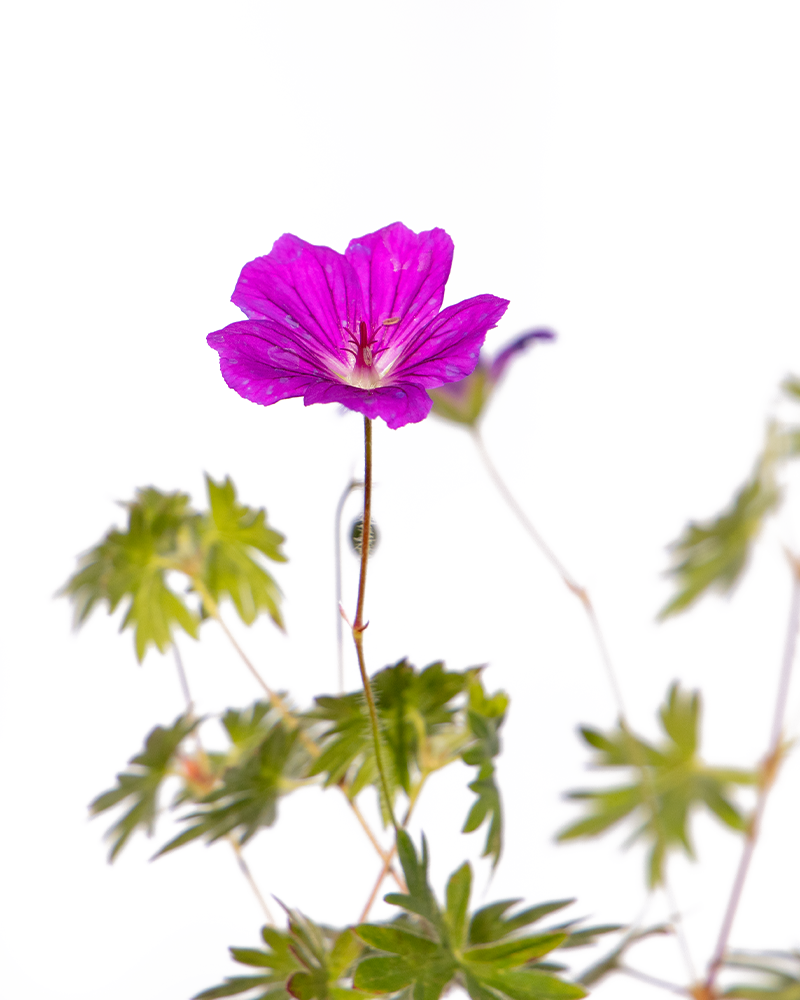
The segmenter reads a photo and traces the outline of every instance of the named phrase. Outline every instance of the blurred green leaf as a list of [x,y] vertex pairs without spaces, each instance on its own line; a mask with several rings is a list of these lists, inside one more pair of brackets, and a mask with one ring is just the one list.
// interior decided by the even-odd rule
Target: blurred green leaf
[[210,509],[201,522],[200,545],[203,555],[200,578],[216,602],[225,596],[230,597],[241,619],[250,625],[261,611],[265,611],[280,628],[284,627],[279,607],[280,592],[274,580],[254,557],[254,550],[274,561],[287,561],[280,548],[285,537],[267,526],[265,509],[251,508],[238,502],[234,485],[229,477],[219,484],[206,474],[206,482]]
[[657,935],[666,935],[672,933],[672,928],[668,925],[659,925],[639,930],[633,930],[624,936],[622,940],[609,954],[599,961],[594,963],[578,977],[578,982],[587,987],[595,986],[610,975],[619,971],[623,966],[623,962],[630,948],[641,941]]
[[223,984],[197,994],[193,1000],[207,1000],[249,992],[251,1000],[289,1000],[290,996],[302,1000],[355,1000],[372,994],[351,988],[349,981],[353,967],[364,949],[362,941],[349,929],[339,931],[317,925],[296,911],[286,910],[289,918],[287,932],[268,927],[261,928],[267,949],[230,948],[231,955],[238,963],[266,970],[262,974],[243,977],[228,977]]
[[362,924],[355,931],[373,949],[387,954],[364,957],[355,970],[354,986],[388,994],[408,988],[414,1000],[436,1000],[453,985],[463,986],[474,1000],[544,1000],[548,998],[578,998],[586,995],[583,989],[537,966],[540,958],[564,943],[568,935],[562,928],[522,937],[515,932],[565,905],[567,901],[535,907],[510,919],[503,916],[513,904],[512,900],[482,908],[469,919],[469,903],[472,875],[470,864],[464,864],[450,877],[446,893],[447,907],[442,911],[428,883],[428,852],[424,836],[419,857],[407,832],[397,831],[397,848],[409,892],[387,894],[385,900],[412,915],[389,924]]
[[[478,796],[465,823],[464,832],[472,831],[489,821],[484,855],[491,855],[496,865],[502,846],[502,813],[493,760],[500,752],[499,730],[504,720],[509,699],[501,691],[489,697],[482,686],[479,667],[459,672],[446,671],[442,663],[435,663],[420,671],[404,660],[375,674],[371,681],[378,713],[389,787],[394,800],[400,791],[413,800],[429,774],[460,759],[479,770],[470,787]],[[318,739],[323,751],[313,766],[311,774],[325,774],[325,785],[342,784],[353,798],[369,785],[380,786],[368,713],[361,690],[344,695],[316,697],[316,708],[306,716],[311,722],[327,724]]]
[[162,654],[171,646],[176,626],[197,639],[200,617],[167,582],[170,571],[185,574],[188,584],[206,592],[215,600],[230,596],[241,618],[248,624],[263,610],[282,628],[279,606],[280,593],[272,578],[254,557],[258,552],[276,561],[286,561],[279,548],[284,538],[266,525],[266,512],[239,504],[230,478],[219,485],[206,476],[210,508],[206,515],[193,511],[187,493],[164,493],[152,487],[138,490],[134,500],[123,505],[128,511],[128,530],[110,529],[99,544],[79,558],[79,568],[58,594],[69,596],[74,604],[76,625],[80,626],[98,605],[105,603],[112,614],[124,598],[128,603],[121,629],[134,628],[136,654],[140,663],[150,646],[155,646]]
[[112,614],[124,597],[130,600],[121,628],[134,628],[136,657],[141,661],[150,645],[154,645],[163,653],[171,645],[173,627],[178,626],[196,639],[199,618],[167,584],[166,573],[175,554],[189,545],[198,517],[190,507],[188,495],[178,492],[165,494],[149,486],[137,491],[135,500],[124,505],[128,512],[128,530],[111,529],[100,543],[80,557],[78,570],[67,582],[59,593],[70,597],[74,603],[76,624],[81,625],[99,604],[105,602]]
[[478,676],[470,678],[467,723],[474,742],[462,753],[462,759],[466,764],[478,767],[477,778],[467,786],[478,796],[465,821],[462,832],[468,833],[477,829],[488,819],[487,835],[482,856],[491,856],[494,868],[498,863],[502,850],[503,825],[500,793],[494,778],[495,772],[494,759],[500,752],[499,730],[504,721],[509,699],[500,691],[490,698],[486,696]]
[[176,773],[174,767],[181,744],[196,727],[199,720],[187,715],[178,716],[171,728],[156,727],[147,735],[143,751],[129,760],[130,770],[118,774],[116,787],[100,795],[91,803],[90,810],[94,816],[123,802],[130,803],[128,810],[109,830],[107,836],[113,841],[108,860],[113,861],[136,829],[141,827],[150,837],[153,832],[158,809],[158,795],[162,782],[171,774]]
[[181,818],[189,827],[159,850],[157,857],[202,837],[209,843],[233,833],[240,844],[246,843],[259,829],[273,825],[277,817],[277,806],[279,798],[300,786],[307,778],[310,759],[308,751],[300,740],[298,726],[290,727],[268,703],[258,702],[248,712],[227,711],[222,721],[231,738],[232,746],[227,765],[221,771],[216,787],[200,799],[195,810]]
[[725,963],[726,968],[733,968],[745,970],[754,974],[754,983],[729,986],[722,994],[723,997],[744,1000],[800,1000],[800,951],[734,952],[727,957]]
[[791,398],[795,400],[800,400],[800,378],[788,374],[781,385],[782,390]]
[[673,683],[658,714],[667,739],[656,747],[621,726],[607,735],[587,728],[581,730],[584,740],[597,752],[592,766],[600,768],[629,767],[635,774],[631,784],[604,790],[582,790],[569,793],[567,797],[587,803],[588,815],[565,829],[557,836],[560,841],[599,835],[628,817],[635,818],[639,824],[630,837],[631,842],[641,838],[651,844],[648,862],[648,884],[652,887],[663,881],[665,859],[670,851],[680,848],[690,857],[695,857],[687,825],[691,813],[703,805],[726,826],[740,832],[747,830],[747,820],[730,798],[731,786],[757,784],[756,772],[707,766],[698,756],[700,704],[700,693],[687,694]]
[[[738,491],[728,507],[718,517],[702,522],[690,522],[680,537],[669,546],[673,564],[668,573],[676,582],[677,592],[661,611],[659,617],[663,619],[686,609],[711,588],[726,593],[734,587],[744,571],[753,545],[768,515],[776,511],[782,501],[782,491],[778,482],[778,472],[786,461],[800,454],[800,429],[773,422],[768,425],[764,448],[750,477]],[[783,384],[784,390],[793,395],[797,380],[789,378]]]

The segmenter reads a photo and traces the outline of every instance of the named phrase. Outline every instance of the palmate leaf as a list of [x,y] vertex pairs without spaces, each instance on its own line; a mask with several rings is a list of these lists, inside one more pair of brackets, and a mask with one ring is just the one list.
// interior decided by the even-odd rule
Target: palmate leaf
[[280,549],[285,537],[267,526],[265,510],[251,508],[238,502],[234,485],[229,477],[219,484],[206,474],[210,512],[203,517],[200,532],[200,544],[203,555],[201,578],[212,597],[217,601],[224,596],[230,597],[241,619],[250,625],[260,612],[266,612],[279,627],[284,627],[279,605],[281,595],[276,583],[254,556],[257,552],[274,561],[285,562],[286,558]]
[[397,847],[409,892],[387,894],[385,901],[403,908],[412,918],[385,924],[361,924],[355,931],[372,949],[382,953],[361,959],[355,972],[353,986],[384,994],[408,990],[414,1000],[437,1000],[450,986],[461,985],[474,1000],[543,1000],[551,998],[577,998],[587,995],[582,988],[538,967],[539,960],[567,941],[568,932],[563,929],[523,935],[515,933],[571,901],[561,901],[536,907],[508,919],[504,916],[514,901],[491,904],[469,917],[472,871],[466,862],[448,880],[445,906],[441,909],[427,881],[428,855],[424,836],[419,857],[407,832],[398,830]]
[[[677,583],[677,592],[661,611],[659,617],[663,619],[686,609],[711,588],[726,593],[735,586],[747,564],[752,547],[767,517],[778,509],[783,497],[778,481],[779,470],[787,460],[800,455],[800,428],[773,422],[768,426],[764,448],[749,479],[739,489],[728,507],[715,518],[701,522],[690,522],[680,537],[670,545],[673,564],[668,573]],[[782,384],[786,393],[793,397],[799,381],[790,377]]]
[[800,950],[787,952],[734,952],[728,956],[725,962],[726,967],[745,970],[753,974],[753,982],[746,984],[736,984],[725,989],[721,996],[728,998],[740,998],[740,1000],[800,1000]]
[[[440,764],[435,751],[444,752],[444,762],[457,758],[459,748],[443,745],[465,740],[463,728],[456,725],[457,707],[451,703],[465,688],[468,682],[468,674],[445,671],[442,663],[435,663],[420,671],[403,660],[395,665],[379,671],[370,679],[378,713],[390,786],[393,793],[402,790],[408,795],[422,772]],[[310,720],[328,723],[320,739],[323,751],[313,767],[313,774],[325,774],[325,785],[332,785],[346,779],[353,797],[368,784],[378,784],[378,776],[368,712],[362,691],[341,695],[315,697],[316,708],[307,715]]]
[[216,786],[198,801],[195,810],[180,818],[188,827],[159,851],[159,856],[202,837],[210,844],[232,833],[241,845],[252,838],[259,829],[273,825],[276,819],[279,798],[300,786],[306,780],[310,760],[309,753],[300,740],[297,726],[291,727],[268,703],[258,702],[247,712],[228,711],[222,719],[232,743],[227,765],[221,768]]
[[504,721],[508,705],[508,697],[500,691],[490,698],[486,695],[479,680],[476,676],[470,681],[467,722],[474,741],[461,755],[464,763],[478,767],[477,778],[467,786],[477,795],[477,800],[472,806],[462,829],[466,833],[472,832],[488,821],[487,834],[482,856],[491,856],[494,868],[499,860],[502,851],[503,835],[502,807],[499,790],[495,781],[495,767],[493,762],[500,752],[499,730]]
[[728,828],[741,832],[747,829],[748,821],[730,797],[733,786],[757,784],[757,773],[738,769],[709,767],[698,757],[700,704],[700,693],[686,694],[674,683],[659,713],[661,725],[667,738],[657,747],[620,726],[608,735],[585,727],[581,730],[584,740],[596,751],[594,767],[630,768],[634,773],[630,784],[603,790],[582,790],[569,793],[568,797],[588,804],[588,814],[558,834],[560,841],[599,835],[629,817],[639,822],[630,840],[644,839],[650,844],[647,878],[651,887],[663,882],[665,860],[670,851],[681,848],[689,857],[695,857],[687,823],[693,811],[704,806]]
[[148,835],[152,835],[158,810],[158,794],[163,780],[175,772],[174,767],[181,744],[195,729],[199,720],[187,715],[178,716],[171,728],[156,727],[148,734],[143,750],[129,761],[129,770],[117,775],[117,786],[99,796],[90,804],[91,814],[96,815],[124,802],[130,807],[108,832],[107,836],[113,841],[108,860],[113,861],[137,828],[143,829]]
[[354,966],[364,949],[364,943],[349,929],[339,931],[317,925],[296,911],[286,910],[289,918],[287,932],[268,927],[262,928],[262,937],[267,949],[230,948],[234,961],[261,971],[256,975],[228,977],[222,985],[201,992],[192,1000],[208,1000],[247,993],[249,1000],[289,1000],[290,996],[302,1000],[355,1000],[372,994],[351,988],[349,978]]
[[284,538],[267,526],[265,510],[246,507],[236,500],[235,488],[229,478],[219,485],[207,476],[210,511],[203,515],[191,508],[189,495],[180,492],[164,493],[152,487],[138,490],[134,500],[122,505],[128,510],[128,530],[110,529],[99,544],[79,558],[79,568],[59,593],[72,598],[76,625],[81,626],[95,608],[104,603],[112,614],[123,600],[128,603],[121,627],[134,629],[136,655],[140,662],[152,645],[163,653],[172,645],[174,632],[178,627],[197,639],[200,617],[167,582],[170,571],[185,574],[188,585],[209,593],[215,600],[229,595],[242,619],[249,625],[260,612],[266,612],[282,628],[277,584],[254,557],[260,553],[273,560],[286,561],[279,548]]
[[[500,751],[499,733],[509,701],[502,691],[488,697],[480,681],[480,669],[471,668],[462,672],[447,671],[442,663],[434,663],[420,671],[404,660],[375,674],[371,681],[378,712],[387,777],[393,799],[401,792],[410,797],[429,774],[459,759],[479,770],[469,787],[478,795],[464,826],[464,832],[471,832],[486,822],[488,829],[484,855],[491,855],[496,865],[502,846],[502,813],[499,791],[495,782],[493,761]],[[367,707],[361,690],[344,695],[316,697],[316,708],[306,716],[310,721],[327,724],[319,738],[322,751],[310,773],[325,775],[325,786],[344,783],[352,798],[369,785],[380,785]]]
[[128,512],[128,531],[111,529],[99,544],[80,557],[78,570],[67,582],[59,593],[70,597],[74,601],[76,624],[80,626],[100,603],[107,603],[109,613],[113,613],[122,600],[130,601],[121,627],[134,629],[136,654],[140,662],[152,644],[163,653],[171,646],[173,629],[177,626],[196,638],[199,618],[170,587],[166,580],[169,560],[191,537],[198,518],[189,505],[190,498],[185,493],[163,493],[149,486],[137,491],[135,500],[124,504]]

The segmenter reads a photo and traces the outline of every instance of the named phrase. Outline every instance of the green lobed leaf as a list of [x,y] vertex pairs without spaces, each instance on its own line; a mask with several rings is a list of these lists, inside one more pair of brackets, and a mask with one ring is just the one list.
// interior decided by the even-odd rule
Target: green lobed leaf
[[194,730],[199,720],[188,715],[180,715],[169,729],[157,725],[148,735],[142,751],[130,759],[128,771],[118,774],[116,787],[96,797],[88,808],[94,816],[123,802],[130,803],[127,812],[108,830],[107,837],[113,841],[108,859],[112,863],[136,829],[143,829],[148,835],[152,835],[158,810],[158,796],[162,783],[170,774],[175,773],[174,766],[182,743]]
[[365,957],[356,970],[353,985],[385,993],[409,988],[415,1000],[435,1000],[453,985],[463,985],[474,999],[582,997],[586,991],[557,977],[561,966],[549,963],[548,968],[535,967],[539,959],[569,940],[572,927],[552,928],[536,935],[518,936],[518,930],[565,906],[569,901],[542,904],[510,917],[505,915],[516,901],[505,901],[482,908],[469,919],[469,902],[472,874],[469,864],[462,865],[448,880],[445,909],[443,913],[427,881],[428,853],[424,836],[419,856],[408,833],[401,829],[397,834],[398,852],[408,888],[408,894],[391,893],[384,897],[386,901],[403,908],[411,916],[389,924],[363,924],[355,932],[372,948],[388,954]]
[[195,809],[181,818],[189,827],[161,848],[157,857],[202,837],[210,843],[230,834],[234,835],[240,844],[246,843],[259,829],[273,825],[277,817],[278,799],[306,781],[310,760],[309,753],[300,740],[298,727],[291,727],[267,702],[259,702],[243,713],[230,709],[222,720],[233,742],[229,765],[221,770],[216,787],[198,801]]
[[[403,660],[377,672],[371,681],[379,718],[384,761],[387,767],[387,778],[393,798],[402,790],[409,797],[425,776],[457,759],[462,749],[474,740],[466,726],[465,705],[455,703],[455,699],[464,693],[474,673],[472,669],[461,673],[446,671],[442,663],[434,663],[420,671]],[[344,782],[353,798],[365,787],[379,783],[370,723],[363,692],[357,691],[342,696],[320,696],[315,699],[316,708],[306,716],[312,721],[326,726],[320,737],[322,753],[314,765],[313,773],[325,775],[325,786]]]
[[[727,593],[736,585],[746,566],[753,546],[768,515],[776,511],[782,501],[782,491],[778,482],[778,473],[786,461],[800,454],[800,429],[773,422],[768,425],[764,447],[749,478],[737,492],[728,507],[715,518],[702,522],[690,522],[680,537],[670,545],[673,564],[668,572],[676,582],[677,592],[661,611],[659,617],[663,619],[686,609],[711,588]],[[783,384],[783,388],[792,398],[796,396],[797,379],[790,377]]]
[[467,722],[473,741],[462,754],[462,759],[466,764],[478,767],[478,775],[468,786],[477,796],[462,827],[462,832],[469,833],[479,828],[488,820],[487,834],[482,856],[490,856],[494,868],[499,861],[502,852],[503,834],[503,819],[501,798],[495,779],[495,767],[493,761],[499,754],[501,749],[499,731],[504,722],[509,699],[502,691],[488,697],[476,672],[470,680]]
[[128,531],[110,529],[98,545],[80,557],[78,570],[58,593],[73,599],[76,625],[82,625],[96,607],[105,602],[110,614],[127,598],[128,605],[121,628],[133,628],[137,658],[141,661],[151,644],[163,653],[171,646],[174,628],[179,627],[193,637],[197,637],[199,618],[167,584],[166,574],[179,554],[184,555],[190,548],[199,516],[190,508],[188,495],[180,492],[164,493],[150,487],[137,491],[135,500],[122,505],[128,510]]
[[288,927],[286,931],[264,926],[261,933],[267,949],[230,948],[231,955],[238,963],[265,969],[263,975],[246,977],[228,977],[224,983],[198,994],[193,1000],[204,1000],[251,991],[255,1000],[268,996],[274,1000],[288,1000],[289,996],[301,1000],[357,1000],[371,994],[353,989],[350,983],[354,967],[364,949],[363,941],[349,928],[340,931],[318,925],[296,911],[287,909]]
[[285,537],[268,526],[265,509],[248,507],[237,500],[235,487],[229,477],[219,484],[206,474],[206,481],[210,510],[200,523],[200,546],[203,561],[198,576],[216,602],[226,596],[231,599],[241,619],[249,626],[261,612],[266,612],[279,627],[284,627],[279,606],[281,595],[276,583],[254,555],[259,553],[274,561],[283,562],[287,559],[280,549]]
[[229,595],[243,620],[249,625],[261,611],[268,613],[281,628],[278,586],[255,557],[262,555],[277,561],[286,561],[280,549],[284,537],[266,525],[266,513],[237,503],[234,485],[228,477],[221,485],[206,476],[210,509],[205,515],[192,509],[189,496],[183,492],[165,493],[152,487],[137,490],[134,500],[123,504],[129,514],[126,530],[110,529],[99,544],[80,557],[78,570],[58,593],[73,600],[76,626],[82,625],[96,607],[104,603],[112,614],[123,600],[127,605],[121,628],[133,628],[137,658],[141,661],[152,645],[163,653],[171,646],[176,627],[197,639],[200,617],[168,583],[169,572],[183,573],[193,587],[202,586],[215,600]]
[[688,823],[692,813],[703,805],[730,829],[745,831],[748,821],[731,799],[732,786],[756,784],[758,776],[752,771],[709,767],[698,757],[701,702],[698,693],[686,694],[674,683],[658,715],[667,739],[657,748],[620,726],[610,734],[602,734],[586,729],[582,730],[585,741],[596,750],[594,766],[600,768],[627,768],[633,772],[633,782],[624,786],[600,790],[581,790],[569,793],[571,799],[586,802],[589,814],[558,833],[560,841],[599,835],[629,817],[638,821],[630,840],[643,839],[651,844],[648,859],[648,882],[651,887],[663,882],[665,860],[672,850],[681,849],[690,857],[694,856]]

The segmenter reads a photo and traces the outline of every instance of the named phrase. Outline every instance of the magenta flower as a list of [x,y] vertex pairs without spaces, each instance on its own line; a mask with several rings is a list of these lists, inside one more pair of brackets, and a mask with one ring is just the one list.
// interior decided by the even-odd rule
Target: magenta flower
[[370,418],[382,417],[391,429],[422,420],[433,404],[425,391],[463,378],[474,370],[486,332],[497,324],[509,302],[486,293],[440,310],[453,256],[453,241],[441,228],[417,234],[396,223],[351,242],[343,255],[327,247],[312,245],[288,233],[278,239],[269,254],[244,265],[231,300],[249,317],[208,335],[208,344],[219,352],[221,372],[227,384],[243,397],[266,406],[288,397],[303,396],[305,404],[337,402]]
[[514,358],[538,341],[553,341],[556,333],[546,329],[536,329],[521,334],[490,361],[481,356],[473,372],[462,380],[449,385],[430,390],[434,413],[443,418],[472,427],[476,425],[509,364]]

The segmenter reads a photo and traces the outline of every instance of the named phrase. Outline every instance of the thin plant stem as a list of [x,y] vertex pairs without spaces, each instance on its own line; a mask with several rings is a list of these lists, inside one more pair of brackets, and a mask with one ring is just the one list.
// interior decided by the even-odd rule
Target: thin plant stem
[[[530,520],[504,480],[489,454],[479,428],[475,426],[471,428],[475,446],[495,486],[529,536],[561,578],[566,587],[578,598],[588,619],[606,674],[622,728],[630,732],[622,692],[604,634],[587,589],[576,581]],[[676,935],[689,976],[695,978],[694,965],[682,925],[679,919],[675,925]],[[664,885],[670,906],[678,912],[664,873]],[[654,807],[654,816],[657,811]]]
[[372,420],[364,416],[365,462],[361,557],[356,613],[352,626],[352,633],[356,650],[362,683],[368,706],[377,764],[387,811],[393,827],[397,829],[382,753],[378,720],[374,699],[366,669],[363,647],[363,634],[368,624],[363,618],[371,526],[372,468]]
[[691,998],[692,994],[685,988],[680,986],[650,975],[646,973],[628,966],[623,965],[618,967],[618,971],[631,977],[653,986],[675,994]]
[[604,636],[587,590],[577,582],[558,558],[527,516],[500,474],[490,456],[478,427],[473,427],[472,434],[474,443],[492,481],[525,530],[562,579],[567,588],[579,599],[588,618],[612,691],[620,719],[624,724],[626,716],[624,701]]
[[[235,853],[239,868],[243,874],[261,907],[268,922],[274,926],[274,920],[264,898],[257,885],[247,864],[242,855],[240,846],[232,834],[227,834],[227,839]],[[182,659],[177,644],[173,641],[173,649],[176,666],[183,694],[186,702],[188,715],[194,715],[194,705]],[[194,737],[198,753],[203,753],[203,747],[199,733],[195,731]]]
[[[217,604],[200,579],[193,579],[193,585],[199,594],[208,614],[217,622],[239,656],[260,685],[285,722],[292,728],[298,727],[298,720],[281,696],[270,688],[240,646],[222,618]],[[319,747],[304,730],[300,729],[298,735],[301,742],[312,757],[317,758],[322,753]],[[384,853],[360,812],[355,812],[382,860],[386,857]],[[351,801],[345,789],[338,786],[349,802]]]
[[672,888],[667,879],[666,870],[664,874],[663,888],[670,910],[670,917],[682,955],[685,966],[692,982],[697,979],[697,970],[691,952],[683,923],[683,918],[674,896]]
[[800,625],[800,559],[787,553],[793,573],[793,585],[786,637],[768,749],[762,765],[761,775],[754,812],[747,831],[745,843],[723,919],[717,943],[710,963],[706,985],[709,995],[713,997],[716,980],[724,961],[729,939],[760,832],[760,828],[768,797],[777,775],[784,752],[782,738],[791,674],[796,652],[798,632]]
[[392,875],[399,888],[404,892],[408,889],[403,881],[394,870],[391,865],[394,851],[394,845],[389,851],[385,851],[377,840],[374,834],[357,805],[355,801],[347,797],[347,800],[350,807],[376,851],[382,860],[388,874]]
[[186,703],[188,715],[194,715],[194,703],[190,691],[186,674],[177,644],[173,641],[172,645],[176,667],[182,692]]
[[[270,688],[247,655],[239,645],[221,615],[217,604],[203,583],[198,578],[193,578],[193,586],[200,596],[206,611],[219,625],[242,661],[264,691],[273,705],[290,728],[297,728],[298,724],[297,718],[281,696]],[[299,738],[309,753],[314,757],[318,757],[321,753],[320,749],[301,728]]]
[[[365,921],[374,903],[383,881],[390,872],[390,867],[396,852],[396,841],[389,851],[360,918],[359,922]],[[429,772],[424,772],[413,791],[404,817],[401,823],[401,828],[405,829],[410,820],[413,811],[422,789],[427,779]]]
[[250,886],[260,905],[269,924],[274,926],[275,921],[265,900],[257,885],[247,864],[242,854],[241,848],[233,835],[229,834],[227,838],[230,842],[236,856],[239,867]]
[[342,616],[340,611],[342,604],[342,568],[341,545],[342,518],[344,506],[350,494],[355,490],[363,487],[363,483],[352,479],[341,495],[337,503],[335,517],[335,574],[337,657],[339,693],[344,693],[343,638]]

